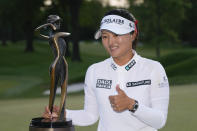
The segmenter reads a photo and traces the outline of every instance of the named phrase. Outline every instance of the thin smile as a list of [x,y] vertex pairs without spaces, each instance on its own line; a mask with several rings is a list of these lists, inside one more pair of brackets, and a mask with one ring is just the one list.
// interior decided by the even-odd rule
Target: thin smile
[[111,50],[109,51],[114,51],[119,48],[117,47],[119,46],[112,46],[108,48]]

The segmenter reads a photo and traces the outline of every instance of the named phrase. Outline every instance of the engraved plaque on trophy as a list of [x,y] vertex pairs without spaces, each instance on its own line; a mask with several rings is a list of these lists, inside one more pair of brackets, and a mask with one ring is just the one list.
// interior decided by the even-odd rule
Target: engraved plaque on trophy
[[51,65],[49,70],[50,72],[50,91],[49,104],[49,108],[52,113],[53,110],[56,93],[58,83],[60,83],[61,89],[61,96],[60,107],[57,118],[48,119],[40,117],[38,118],[34,118],[32,119],[29,127],[29,131],[75,131],[73,124],[72,126],[72,121],[67,118],[65,118],[65,111],[66,99],[67,91],[68,71],[68,65],[66,60],[64,56],[65,55],[66,47],[66,43],[64,39],[61,37],[65,37],[69,35],[70,35],[70,33],[64,32],[59,32],[60,26],[60,22],[61,18],[59,16],[55,15],[49,15],[47,21],[47,23],[40,26],[36,28],[36,32],[42,29],[49,29],[48,35],[39,34],[41,36],[48,40],[54,56],[54,60]]

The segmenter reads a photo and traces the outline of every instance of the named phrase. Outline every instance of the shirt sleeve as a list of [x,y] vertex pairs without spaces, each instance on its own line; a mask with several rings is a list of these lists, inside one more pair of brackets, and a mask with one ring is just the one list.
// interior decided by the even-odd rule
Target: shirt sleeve
[[169,85],[167,77],[164,69],[160,63],[158,63],[158,67],[157,65],[151,74],[151,82],[150,97],[151,101],[149,102],[151,103],[150,107],[144,105],[139,103],[139,106],[135,113],[132,114],[137,117],[137,118],[153,128],[158,129],[162,128],[165,124],[167,119],[168,110],[169,98]]
[[85,97],[84,108],[83,110],[66,110],[66,114],[67,118],[71,118],[74,125],[83,126],[87,126],[93,124],[97,121],[99,116],[98,114],[98,110],[96,98],[95,94],[92,87],[93,85],[93,67],[89,67],[86,73],[84,88]]

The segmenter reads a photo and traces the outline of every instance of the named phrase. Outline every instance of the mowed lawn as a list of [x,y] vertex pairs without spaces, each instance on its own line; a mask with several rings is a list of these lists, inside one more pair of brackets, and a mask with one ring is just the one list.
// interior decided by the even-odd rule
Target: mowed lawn
[[[171,86],[170,89],[170,98],[169,113],[167,122],[166,126],[162,129],[159,131],[196,131],[197,127],[197,123],[196,125],[197,119],[196,115],[197,107],[196,101],[197,99],[197,84],[192,84],[194,85],[189,85]],[[0,100],[0,131],[28,131],[28,128],[30,121],[32,118],[41,116],[42,112],[44,111],[44,107],[48,104],[48,97],[44,98],[34,98],[30,99]],[[73,94],[68,96],[67,101],[67,107],[70,109],[81,109],[83,106],[83,95],[82,93],[77,95]],[[87,127],[76,127],[76,131],[96,131],[97,125],[96,123],[95,125]],[[59,98],[58,98],[56,102],[57,102],[58,105]]]
[[[6,47],[0,46],[0,99],[26,98],[36,98],[42,96],[42,92],[50,87],[49,67],[53,60],[53,56],[50,48],[47,42],[39,41],[35,41],[34,46],[36,51],[32,53],[25,53],[24,50],[25,46],[24,41],[20,41],[17,43],[8,43]],[[196,66],[197,62],[197,49],[189,47],[184,47],[180,45],[165,46],[161,48],[161,58],[157,59],[155,55],[155,47],[152,45],[138,45],[137,50],[138,54],[144,57],[153,59],[158,60],[161,62],[165,69],[171,85],[197,83],[197,70]],[[80,50],[81,61],[72,61],[70,57],[66,57],[68,64],[68,75],[69,73],[68,82],[70,84],[79,82],[83,82],[87,68],[94,63],[101,61],[109,57],[100,42],[82,42],[79,44]],[[187,78],[184,77],[187,76]]]

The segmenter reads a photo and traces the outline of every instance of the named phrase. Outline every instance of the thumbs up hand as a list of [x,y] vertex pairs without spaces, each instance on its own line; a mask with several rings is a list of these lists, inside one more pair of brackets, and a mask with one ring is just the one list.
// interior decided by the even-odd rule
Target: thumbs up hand
[[121,89],[120,88],[118,84],[116,87],[116,91],[117,91],[119,95],[126,95],[124,91]]
[[118,84],[116,87],[117,94],[118,93],[117,95],[109,96],[110,103],[114,111],[121,112],[125,110],[130,109],[128,110],[132,109],[135,102],[135,100],[131,98],[128,97],[125,92],[121,89],[120,88]]

